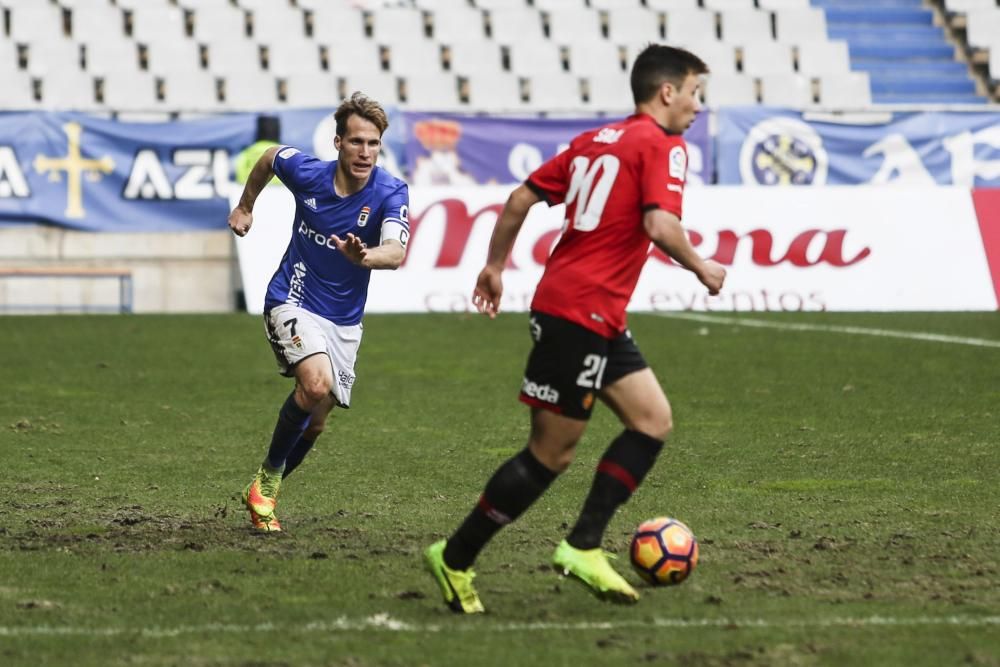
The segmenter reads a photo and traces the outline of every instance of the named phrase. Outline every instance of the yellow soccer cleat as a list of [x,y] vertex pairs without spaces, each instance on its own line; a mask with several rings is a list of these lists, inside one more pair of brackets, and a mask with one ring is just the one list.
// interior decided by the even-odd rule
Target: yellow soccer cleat
[[477,613],[484,613],[485,609],[472,584],[475,574],[471,568],[466,570],[455,570],[448,567],[444,562],[443,554],[446,543],[445,539],[433,544],[424,551],[424,559],[428,570],[433,574],[439,585],[445,602],[454,612],[470,614]]
[[608,556],[615,557],[598,548],[586,550],[575,549],[564,539],[559,545],[553,555],[553,563],[559,572],[565,576],[573,576],[585,584],[601,599],[623,604],[633,604],[639,600],[639,594],[608,562]]
[[248,486],[243,491],[242,498],[250,513],[251,521],[255,529],[267,532],[278,532],[282,530],[275,513],[276,502],[281,480],[281,474],[268,474],[262,466]]

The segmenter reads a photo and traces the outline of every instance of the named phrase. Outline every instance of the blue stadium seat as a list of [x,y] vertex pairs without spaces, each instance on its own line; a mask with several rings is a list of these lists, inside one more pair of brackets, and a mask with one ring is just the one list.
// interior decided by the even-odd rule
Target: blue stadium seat
[[869,73],[873,103],[952,103],[985,102],[985,98],[977,95],[975,82],[971,79],[966,65],[956,60],[956,48],[947,41],[942,29],[934,24],[934,13],[921,5],[921,0],[812,0],[812,5],[825,10],[829,39],[847,41],[853,70]]

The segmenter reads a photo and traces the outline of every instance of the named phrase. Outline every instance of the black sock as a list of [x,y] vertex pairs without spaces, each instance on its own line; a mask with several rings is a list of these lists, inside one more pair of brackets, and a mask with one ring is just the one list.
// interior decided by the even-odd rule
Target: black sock
[[578,549],[592,549],[600,546],[605,530],[617,508],[629,498],[642,481],[654,463],[663,445],[663,441],[637,431],[625,430],[611,444],[599,462],[592,486],[577,522],[567,538],[570,545]]
[[480,551],[499,529],[516,519],[538,498],[542,495],[557,475],[537,460],[529,450],[526,448],[499,467],[489,481],[478,503],[452,537],[448,540],[443,556],[447,567],[463,570],[471,566]]
[[278,469],[285,465],[286,459],[308,424],[310,412],[299,407],[295,401],[294,390],[288,397],[279,412],[277,423],[274,430],[266,462],[271,468]]
[[283,475],[283,479],[288,477],[302,462],[305,457],[312,448],[315,441],[308,440],[304,434],[299,439],[287,457],[285,463],[285,467]]

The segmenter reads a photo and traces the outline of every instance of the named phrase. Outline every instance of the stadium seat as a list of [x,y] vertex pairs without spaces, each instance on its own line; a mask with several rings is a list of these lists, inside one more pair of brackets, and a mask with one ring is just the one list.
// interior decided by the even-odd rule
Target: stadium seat
[[197,11],[207,10],[212,11],[221,6],[228,7],[232,7],[230,0],[176,0],[177,4],[186,10]]
[[489,11],[498,9],[502,10],[514,7],[524,6],[526,3],[519,0],[514,2],[511,0],[473,0],[472,4],[477,8]]
[[789,45],[771,42],[767,43],[751,43],[742,48],[742,71],[746,74],[753,76],[760,76],[774,74],[784,74],[794,72],[791,47]]
[[471,77],[466,80],[468,95],[468,101],[470,108],[483,112],[500,113],[514,111],[522,111],[527,108],[522,100],[520,82],[517,76],[509,73],[499,73],[488,77]]
[[700,5],[698,0],[646,0],[645,4],[648,9],[663,12],[676,11],[698,10]]
[[245,39],[228,43],[211,42],[205,46],[207,53],[207,69],[218,76],[225,76],[230,73],[247,72],[259,73],[263,68],[259,45]]
[[503,44],[545,40],[545,36],[542,26],[542,19],[540,14],[532,8],[503,6],[502,8],[490,10],[487,14],[488,24],[490,28],[490,35],[495,42]]
[[978,9],[969,12],[967,16],[967,25],[966,29],[967,43],[975,49],[992,49],[1000,47],[1000,8],[994,7],[989,9]]
[[395,41],[404,40],[423,39],[426,35],[424,18],[423,13],[416,9],[403,7],[389,7],[385,8],[378,8],[371,12],[372,30],[372,38],[377,42],[384,45],[388,45]]
[[296,5],[301,8],[307,11],[324,11],[349,10],[353,11],[356,4],[356,0],[296,0]]
[[716,18],[713,12],[697,9],[690,10],[684,9],[675,9],[667,12],[665,18],[665,36],[667,42],[693,44],[705,42],[717,40]]
[[658,42],[662,40],[662,17],[660,13],[637,7],[632,9],[619,9],[608,14],[608,40],[616,44],[621,44],[647,41],[648,42]]
[[421,38],[422,39],[396,40],[391,43],[388,50],[389,64],[389,71],[398,76],[402,76],[443,73],[443,68],[441,48],[436,42]]
[[415,74],[404,77],[402,84],[405,95],[404,106],[416,110],[439,111],[461,111],[463,107],[459,97],[459,90],[458,79],[454,74],[442,72]]
[[[39,106],[34,97],[34,86],[30,75],[26,72],[5,66],[0,66],[0,85],[5,93],[0,97],[0,107],[4,110],[11,110],[32,109]],[[7,60],[8,53],[3,52],[2,57]],[[17,62],[8,60],[6,62]]]
[[809,0],[758,0],[758,6],[760,9],[772,11],[788,9],[808,9],[812,7]]
[[9,32],[10,40],[20,43],[35,41],[39,39],[50,38],[67,35],[64,27],[62,10],[54,5],[36,3],[32,5],[15,6],[8,9]]
[[288,106],[310,108],[336,106],[341,98],[339,88],[339,78],[328,73],[314,73],[291,72],[284,77],[285,102]]
[[242,71],[230,70],[224,78],[222,88],[224,105],[227,109],[244,111],[249,110],[272,109],[278,104],[278,88],[276,79],[268,73],[257,71]]
[[754,0],[703,0],[703,6],[707,9],[721,12],[738,11],[747,11],[755,9]]
[[361,91],[384,105],[394,105],[399,103],[399,81],[395,76],[387,72],[360,74],[348,74],[342,77],[341,86],[342,93],[346,97],[357,91]]
[[144,46],[146,55],[146,69],[155,74],[162,75],[203,70],[199,45],[189,40],[183,40],[155,42]]
[[366,35],[364,18],[361,12],[354,9],[333,5],[318,5],[309,12],[308,19],[311,30],[312,37],[318,41],[327,41],[340,38],[355,40]]
[[78,41],[92,41],[98,39],[107,39],[125,35],[125,16],[123,11],[109,4],[74,8],[70,13],[71,36]]
[[204,112],[213,112],[222,110],[222,106],[218,99],[218,87],[215,77],[207,71],[199,70],[190,72],[167,73],[163,78],[163,84],[164,106],[171,109]]
[[470,41],[457,41],[445,45],[450,71],[463,76],[472,76],[487,75],[498,73],[502,70],[502,58],[501,47],[497,44],[488,40],[475,39]]
[[[34,76],[44,76],[51,72],[57,71],[80,72],[82,68],[82,53],[80,45],[68,38],[48,37],[37,42],[33,41],[26,43],[27,51],[27,70]],[[10,62],[17,63],[15,51]]]
[[840,41],[830,41],[826,42],[805,43],[798,46],[798,71],[804,74],[815,76],[823,74],[833,74],[846,73],[850,71],[850,60],[848,48],[846,42]]
[[583,8],[587,7],[587,0],[532,0],[532,5],[537,9],[541,11],[555,11],[567,9],[571,10]]
[[873,103],[869,78],[866,72],[852,72],[845,74],[827,74],[819,77],[819,94],[820,104],[827,107],[833,107],[849,109],[857,109],[867,107]]
[[[727,43],[715,41],[690,44],[682,41],[674,44],[679,47],[687,49],[703,60],[709,68],[710,74],[721,73],[735,73],[737,69],[737,60],[734,46]],[[632,54],[633,60],[636,54]]]
[[[137,9],[142,10],[151,8],[155,9],[168,4],[171,0],[116,0],[115,5],[127,12]],[[183,10],[177,7],[173,7],[182,14]]]
[[967,13],[981,9],[995,9],[997,6],[995,0],[944,0],[944,5],[947,11],[954,13]]
[[593,112],[599,112],[618,115],[628,115],[634,108],[628,73],[624,71],[616,74],[591,75],[585,82],[585,88],[588,97],[585,108]]
[[63,71],[57,70],[47,74],[40,80],[41,100],[46,110],[65,110],[94,111],[101,108],[96,99],[96,90],[94,78],[88,74],[78,71]]
[[788,44],[800,44],[823,43],[828,40],[826,25],[825,14],[821,8],[788,8],[774,11],[776,40]]
[[289,6],[276,4],[264,5],[270,9],[259,8],[250,13],[250,22],[252,29],[253,39],[259,42],[273,43],[300,40],[305,37],[305,18],[303,13]]
[[[332,43],[320,42],[321,47],[325,48],[329,71],[344,75],[352,73],[361,75],[371,73],[379,73],[383,72],[382,56],[380,47],[369,40],[362,38],[358,42],[339,41]],[[356,39],[358,35],[352,35],[352,39]]]
[[320,42],[320,47],[326,51],[327,66],[332,73],[345,74],[353,73],[357,74],[378,73],[383,71],[381,50],[377,44],[366,39],[356,42],[335,42],[331,44]]
[[322,70],[319,45],[309,39],[296,39],[292,40],[278,40],[263,44],[267,63],[267,70],[281,76],[302,73],[310,76],[320,74]]
[[232,44],[245,39],[247,35],[247,17],[245,12],[230,5],[216,5],[218,6],[204,7],[199,9],[193,13],[193,37],[200,43]]
[[760,77],[761,95],[761,103],[765,105],[785,107],[799,109],[811,106],[813,102],[812,82],[808,77],[798,74],[772,74]]
[[82,44],[85,68],[89,73],[100,75],[110,72],[130,72],[135,73],[140,70],[139,61],[139,51],[136,43],[123,37],[119,39],[113,39],[95,40]]
[[561,47],[555,43],[546,40],[519,42],[520,43],[509,47],[508,59],[511,72],[524,76],[539,73],[556,73],[564,71]]
[[617,44],[609,41],[587,44],[572,43],[568,46],[569,66],[570,70],[580,76],[586,76],[606,74],[611,75],[618,74],[623,71],[622,50]]
[[585,43],[601,41],[604,37],[599,13],[587,8],[580,7],[571,9],[553,9],[545,12],[545,21],[548,28],[548,36],[550,40],[559,43]]
[[720,12],[721,34],[722,41],[736,45],[744,45],[773,42],[773,38],[770,13],[753,9],[730,9]]
[[624,10],[631,10],[641,8],[643,5],[642,0],[590,0],[590,7],[594,9],[607,11],[613,13]]
[[575,75],[567,72],[559,73],[535,74],[528,78],[528,91],[530,104],[535,111],[556,112],[578,111],[582,104],[581,80]]
[[485,39],[485,16],[482,10],[466,6],[462,8],[436,11],[431,15],[432,31],[434,40],[445,43],[475,39]]
[[104,106],[119,111],[154,111],[162,106],[156,94],[157,84],[154,76],[148,72],[109,70],[101,78]]
[[172,42],[178,40],[187,40],[184,13],[178,7],[164,6],[149,6],[127,11],[132,38],[142,43],[149,44],[160,42]]
[[705,102],[711,108],[716,109],[723,106],[757,105],[756,85],[753,77],[742,74],[717,74],[708,78],[704,93]]
[[454,11],[459,13],[468,8],[469,4],[468,0],[415,0],[416,6],[424,10],[428,10],[434,12],[447,12]]

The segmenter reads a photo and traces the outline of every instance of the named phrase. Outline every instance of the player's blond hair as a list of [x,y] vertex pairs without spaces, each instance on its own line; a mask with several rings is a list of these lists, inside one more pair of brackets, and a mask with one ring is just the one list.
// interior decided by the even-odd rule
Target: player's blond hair
[[343,101],[334,114],[336,125],[336,134],[341,137],[345,136],[347,119],[352,115],[356,115],[369,121],[377,127],[381,136],[388,127],[389,123],[386,112],[378,102],[359,91],[355,91],[349,98]]

